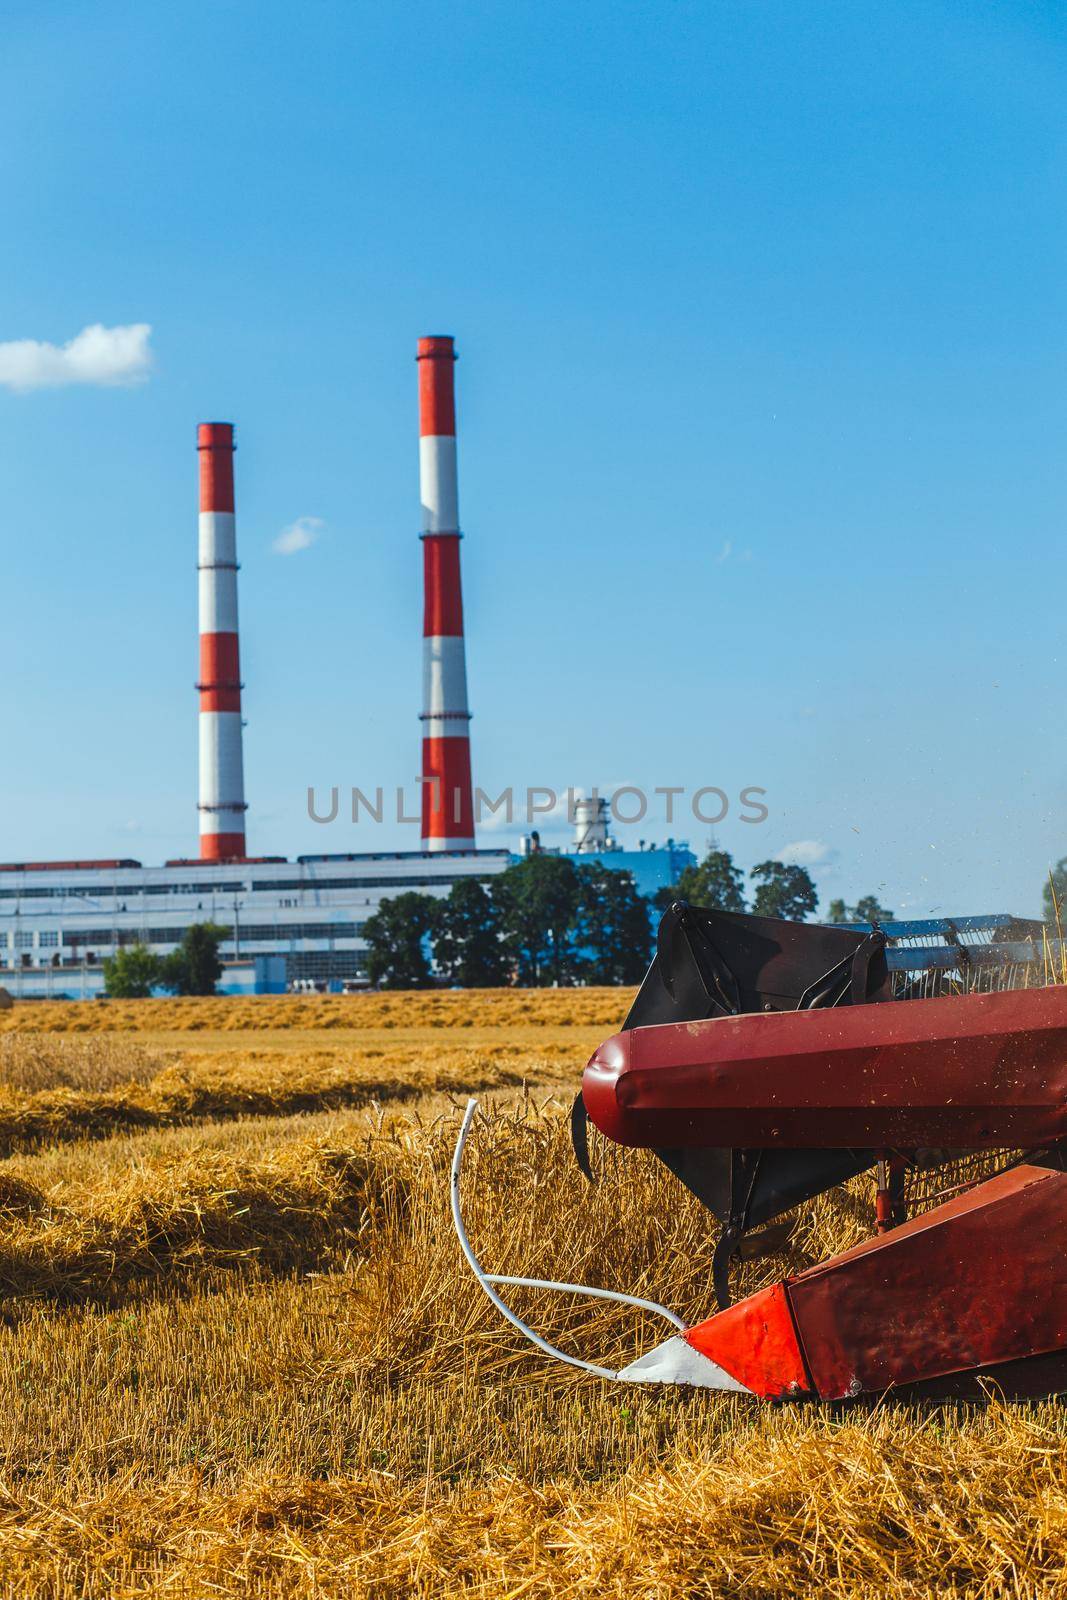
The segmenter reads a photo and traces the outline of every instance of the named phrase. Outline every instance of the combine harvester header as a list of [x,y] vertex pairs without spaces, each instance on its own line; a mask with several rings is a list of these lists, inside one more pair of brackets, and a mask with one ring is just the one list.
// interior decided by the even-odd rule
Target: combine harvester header
[[[621,1030],[593,1053],[571,1118],[578,1165],[592,1181],[588,1124],[615,1144],[652,1150],[721,1224],[710,1276],[719,1311],[691,1328],[665,1306],[608,1291],[484,1274],[465,1237],[459,1203],[460,1165],[475,1102],[468,1106],[453,1165],[453,1213],[467,1259],[499,1309],[548,1354],[619,1381],[680,1383],[776,1398],[844,1399],[893,1391],[933,1395],[980,1395],[986,1378],[1013,1396],[1043,1395],[1067,1387],[1067,984],[1049,982],[1051,951],[1042,925],[1003,916],[827,928],[675,904],[661,920],[656,956]],[[733,1303],[730,1268],[755,1231],[866,1170],[876,1173],[878,1234],[867,1242]],[[618,1372],[582,1361],[548,1345],[507,1308],[494,1284],[526,1284],[624,1301],[660,1313],[676,1329],[666,1341]]]

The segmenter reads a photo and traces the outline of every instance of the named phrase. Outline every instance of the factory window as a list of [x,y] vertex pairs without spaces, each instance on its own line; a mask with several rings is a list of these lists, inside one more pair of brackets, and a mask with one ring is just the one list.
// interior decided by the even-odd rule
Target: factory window
[[74,887],[65,883],[13,887],[5,885],[0,887],[0,899],[53,898],[98,901],[135,898],[142,895],[177,894],[202,896],[214,894],[231,896],[247,892],[249,885],[245,882],[234,882],[202,880],[193,883],[176,883],[119,885],[98,883]]
[[445,887],[470,880],[483,881],[488,875],[481,873],[438,874],[428,877],[424,871],[411,874],[394,876],[315,878],[269,881],[253,880],[252,889],[258,891],[274,889],[279,892],[290,890],[342,890],[383,888],[399,891],[412,888],[425,889],[440,886]]
[[59,943],[59,935],[57,930],[42,930],[39,936],[39,945],[42,947],[57,947]]
[[375,889],[401,890],[446,887],[472,879],[483,882],[490,875],[480,871],[435,874],[430,878],[416,867],[409,872],[390,876],[353,876],[285,878],[236,882],[204,880],[189,882],[123,885],[101,884],[73,887],[64,883],[13,887],[0,885],[0,900],[54,898],[88,902],[104,902],[116,899],[135,899],[143,895],[186,895],[209,899],[214,896],[221,902],[249,892],[273,892],[278,894],[295,891]]
[[314,923],[282,923],[272,926],[268,924],[246,923],[242,921],[240,931],[242,942],[247,938],[278,941],[301,939],[351,939],[359,936],[363,925],[350,922]]
[[27,930],[19,929],[15,935],[15,947],[21,950],[32,949],[34,940],[32,930]]
[[311,952],[286,956],[286,976],[288,981],[307,978],[323,980],[338,979],[353,979],[365,976],[366,957],[362,952]]
[[[251,940],[286,941],[304,939],[352,939],[360,936],[363,923],[347,922],[282,923],[275,925],[242,921],[237,929],[242,945]],[[72,947],[114,943],[116,939],[123,944],[142,942],[151,945],[173,945],[179,943],[188,931],[187,927],[149,927],[144,928],[115,930],[99,928],[67,930],[65,942]],[[228,919],[224,926],[224,943],[234,943],[234,929]]]
[[172,883],[150,884],[144,886],[143,894],[184,894],[201,896],[215,894],[227,894],[231,897],[247,892],[248,886],[245,881],[222,881],[200,880],[194,883]]

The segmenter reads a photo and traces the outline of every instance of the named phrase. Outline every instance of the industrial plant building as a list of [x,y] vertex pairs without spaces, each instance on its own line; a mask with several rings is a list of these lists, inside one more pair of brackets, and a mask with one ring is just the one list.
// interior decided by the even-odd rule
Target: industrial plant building
[[[451,337],[435,336],[419,340],[420,472],[424,584],[421,851],[258,858],[247,855],[238,613],[233,424],[213,422],[198,426],[200,497],[198,572],[200,641],[199,707],[199,857],[150,868],[128,859],[0,864],[0,982],[16,997],[86,998],[104,991],[102,963],[124,945],[143,944],[162,956],[172,951],[194,923],[209,921],[224,927],[222,992],[277,993],[296,987],[339,989],[366,983],[364,924],[383,899],[409,890],[445,896],[457,881],[491,878],[517,858],[506,849],[478,849],[475,836],[460,561],[454,385],[455,351]],[[636,851],[622,851],[609,835],[605,801],[587,800],[577,805],[574,850],[580,859],[594,853],[609,866],[632,870],[640,892],[647,895],[671,884],[694,858],[683,843]],[[533,836],[523,841],[521,855],[541,847]]]

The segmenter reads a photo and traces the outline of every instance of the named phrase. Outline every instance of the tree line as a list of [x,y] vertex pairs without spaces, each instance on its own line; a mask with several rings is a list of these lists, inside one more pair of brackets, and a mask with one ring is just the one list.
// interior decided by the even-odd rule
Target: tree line
[[594,859],[577,865],[570,857],[540,854],[528,856],[485,883],[472,878],[455,883],[446,899],[411,891],[383,901],[361,930],[368,949],[367,971],[370,982],[384,987],[417,988],[440,982],[461,987],[538,986],[584,983],[613,985],[639,982],[650,960],[651,928],[648,906],[629,871],[614,871]]
[[179,995],[213,995],[222,972],[219,950],[220,942],[229,935],[229,929],[210,923],[199,923],[188,928],[180,945],[166,956],[159,956],[142,943],[122,947],[102,963],[106,993],[112,998],[145,998],[159,987]]
[[[740,912],[787,920],[803,921],[817,910],[818,893],[810,874],[804,867],[769,859],[754,866],[748,875],[754,888],[750,902],[746,898],[744,876],[727,851],[711,849],[700,863],[685,870],[674,888],[658,892],[657,902],[662,908],[679,898],[704,908]],[[849,907],[843,899],[830,900],[825,921],[831,924],[893,920],[894,912],[881,905],[875,895],[866,895]]]
[[[679,898],[700,906],[802,921],[816,910],[819,896],[809,873],[803,867],[769,859],[750,869],[752,896],[748,904],[744,875],[726,851],[711,849],[700,863],[684,870],[676,884],[658,892],[651,905],[639,892],[631,872],[606,866],[602,860],[542,854],[528,856],[485,882],[472,878],[455,883],[446,899],[410,891],[382,901],[363,927],[369,980],[378,987],[421,988],[437,983],[474,988],[587,984],[624,985],[641,981],[652,955],[653,915]],[[832,901],[830,921],[847,921],[891,917],[871,895],[852,908]]]

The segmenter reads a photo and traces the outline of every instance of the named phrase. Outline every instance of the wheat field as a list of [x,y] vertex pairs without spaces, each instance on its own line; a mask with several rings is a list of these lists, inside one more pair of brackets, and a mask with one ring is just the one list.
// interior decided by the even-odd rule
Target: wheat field
[[[628,994],[595,990],[15,1006],[0,1025],[0,1596],[143,1596],[612,1596],[659,1600],[722,1596],[1052,1596],[1067,1587],[1067,1430],[1061,1405],[764,1406],[740,1396],[617,1387],[539,1358],[492,1309],[462,1263],[448,1217],[447,1167],[466,1095],[482,1097],[463,1184],[469,1234],[489,1270],[564,1278],[643,1293],[694,1319],[711,1310],[709,1219],[644,1152],[594,1151],[603,1181],[589,1189],[571,1161],[564,1114],[588,1052],[625,1015]],[[551,1339],[591,1359],[622,1364],[662,1335],[662,1325],[637,1312],[515,1290],[515,1305]],[[745,1265],[751,1287],[870,1233],[873,1198],[860,1181],[811,1207],[782,1255]]]

